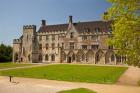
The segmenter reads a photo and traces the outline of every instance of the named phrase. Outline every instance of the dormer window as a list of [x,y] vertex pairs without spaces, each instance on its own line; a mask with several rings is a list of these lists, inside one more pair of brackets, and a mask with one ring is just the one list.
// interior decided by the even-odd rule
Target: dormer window
[[95,33],[99,33],[100,32],[100,28],[95,28]]
[[88,33],[89,34],[90,33],[90,29],[88,28],[84,28],[84,33]]

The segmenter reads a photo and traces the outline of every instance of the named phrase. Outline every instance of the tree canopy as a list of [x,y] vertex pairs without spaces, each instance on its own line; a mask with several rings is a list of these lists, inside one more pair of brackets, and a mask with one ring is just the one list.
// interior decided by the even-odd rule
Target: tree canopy
[[140,68],[140,0],[108,0],[111,4],[112,2],[112,7],[108,9],[106,15],[105,13],[104,18],[106,21],[110,21],[110,19],[113,23],[112,24],[112,28],[113,32],[112,33],[113,37],[112,38],[108,40],[109,45],[113,45],[117,50],[118,48],[118,54],[127,56],[127,60],[128,59],[126,62],[130,65],[139,66]]
[[5,44],[0,44],[0,62],[5,62],[12,61],[12,47],[11,46],[3,45]]

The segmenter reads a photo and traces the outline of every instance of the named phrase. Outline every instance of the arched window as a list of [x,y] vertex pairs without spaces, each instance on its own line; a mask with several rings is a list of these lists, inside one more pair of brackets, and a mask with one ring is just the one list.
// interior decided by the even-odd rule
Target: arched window
[[99,61],[100,61],[99,54],[96,54],[96,60]]
[[14,61],[18,61],[18,53],[15,53],[14,57]]
[[51,60],[54,61],[55,61],[55,55],[53,53],[51,56]]
[[85,59],[85,55],[83,53],[82,57],[82,61],[86,60]]
[[63,50],[62,55],[62,60],[66,60],[66,54]]
[[29,53],[28,57],[28,61],[32,60],[29,58],[31,58]]
[[39,61],[42,61],[42,55],[39,55]]
[[74,36],[74,32],[71,32],[70,35],[71,40]]
[[95,33],[100,33],[101,32],[99,27],[95,28]]
[[47,53],[45,56],[45,61],[48,61],[49,59],[49,57]]
[[114,61],[115,59],[115,57],[112,53],[111,57],[111,61]]
[[121,62],[121,56],[120,55],[116,55],[116,62]]

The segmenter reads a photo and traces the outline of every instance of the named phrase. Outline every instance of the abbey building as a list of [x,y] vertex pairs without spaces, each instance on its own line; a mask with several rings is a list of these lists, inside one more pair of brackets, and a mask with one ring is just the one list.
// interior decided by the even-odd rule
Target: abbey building
[[13,42],[13,62],[20,62],[41,63],[81,63],[102,64],[124,64],[122,63],[126,60],[126,56],[119,56],[114,53],[118,50],[113,49],[113,47],[108,45],[106,41],[107,39],[112,37],[111,30],[112,32],[111,26],[111,22],[101,21],[80,22],[74,23],[72,17],[73,16],[69,16],[69,20],[67,24],[48,25],[45,20],[42,20],[42,24],[37,32],[36,27],[35,25],[29,25],[23,26],[23,35],[18,39],[14,39]]

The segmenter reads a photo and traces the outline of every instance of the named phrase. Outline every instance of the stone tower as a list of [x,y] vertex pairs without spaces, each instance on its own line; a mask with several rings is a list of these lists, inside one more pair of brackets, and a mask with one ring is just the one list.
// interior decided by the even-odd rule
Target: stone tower
[[21,58],[22,60],[20,61],[27,62],[36,62],[38,60],[37,49],[37,45],[36,47],[37,43],[36,40],[37,42],[36,35],[36,26],[34,25],[25,25],[27,26],[23,26],[23,30],[22,45],[22,51],[21,55],[22,53]]
[[13,59],[12,57],[13,60],[11,61],[15,62],[19,62],[20,61],[19,58],[20,60],[21,50],[21,40],[19,39],[14,39],[13,42]]

